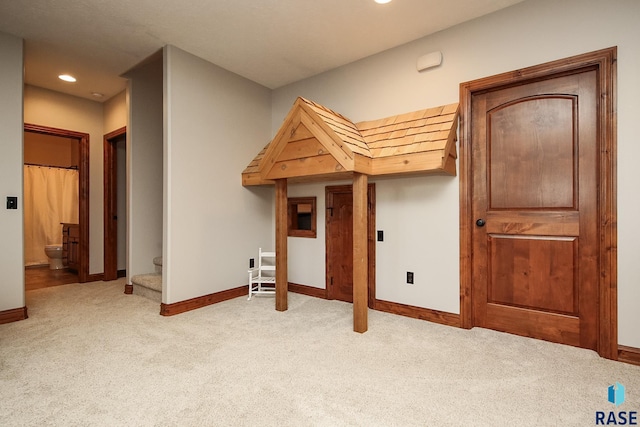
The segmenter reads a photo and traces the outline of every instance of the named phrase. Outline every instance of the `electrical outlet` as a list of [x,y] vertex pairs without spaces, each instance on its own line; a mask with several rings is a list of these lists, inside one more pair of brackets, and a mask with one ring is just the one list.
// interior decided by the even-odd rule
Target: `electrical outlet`
[[414,273],[412,272],[407,272],[406,275],[406,283],[409,284],[414,284]]
[[249,263],[249,268],[254,268],[255,264],[254,258],[250,258]]

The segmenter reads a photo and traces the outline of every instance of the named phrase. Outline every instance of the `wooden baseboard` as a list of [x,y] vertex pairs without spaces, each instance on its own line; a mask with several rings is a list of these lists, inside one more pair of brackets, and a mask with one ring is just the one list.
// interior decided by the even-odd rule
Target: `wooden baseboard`
[[133,294],[133,285],[131,284],[125,284],[124,293],[129,295],[132,294]]
[[[428,321],[445,325],[457,327],[461,326],[460,316],[456,314],[429,309],[381,300],[375,299],[373,309],[394,314]],[[319,288],[288,282],[288,291],[302,294],[323,299],[327,299],[326,290]]]
[[288,285],[288,291],[318,298],[327,299],[326,294],[326,290],[322,288],[318,288],[310,286],[293,283],[289,282]]
[[394,314],[419,319],[450,326],[461,327],[460,316],[456,314],[429,309],[392,302],[375,299],[374,310],[386,312]]
[[126,277],[126,270],[118,270],[117,273],[117,277],[119,278]]
[[0,324],[3,324],[28,319],[27,308],[25,305],[25,307],[13,309],[2,311],[0,311]]
[[91,274],[87,276],[87,281],[84,283],[88,282],[103,281],[104,279],[104,274],[102,273],[98,273],[100,274]]
[[164,316],[170,316],[197,309],[213,304],[235,298],[248,295],[248,291],[247,284],[239,287],[211,294],[206,295],[175,303],[167,304],[161,302],[161,307],[160,314]]
[[619,345],[618,348],[618,361],[619,361],[640,366],[640,348],[637,348]]

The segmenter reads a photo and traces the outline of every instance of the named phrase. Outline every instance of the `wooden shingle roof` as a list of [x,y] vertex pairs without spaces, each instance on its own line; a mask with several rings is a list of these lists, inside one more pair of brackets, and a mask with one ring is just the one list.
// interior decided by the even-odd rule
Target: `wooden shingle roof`
[[458,104],[451,104],[366,122],[354,123],[347,118],[321,105],[303,98],[298,98],[274,138],[253,160],[242,173],[243,186],[272,184],[274,179],[285,178],[294,181],[317,179],[329,180],[347,178],[353,171],[373,176],[381,175],[428,174],[437,173],[455,175],[455,148],[458,114]]

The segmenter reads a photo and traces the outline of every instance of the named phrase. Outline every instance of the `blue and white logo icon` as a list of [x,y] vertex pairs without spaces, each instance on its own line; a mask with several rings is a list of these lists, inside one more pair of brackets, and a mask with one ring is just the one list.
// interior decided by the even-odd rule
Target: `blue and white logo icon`
[[625,387],[617,381],[616,384],[608,387],[608,401],[618,406],[625,402]]
[[616,409],[607,411],[596,411],[595,416],[595,425],[638,425],[638,411],[619,411],[618,407],[625,402],[625,387],[617,381],[615,384],[608,387],[608,401],[615,405]]

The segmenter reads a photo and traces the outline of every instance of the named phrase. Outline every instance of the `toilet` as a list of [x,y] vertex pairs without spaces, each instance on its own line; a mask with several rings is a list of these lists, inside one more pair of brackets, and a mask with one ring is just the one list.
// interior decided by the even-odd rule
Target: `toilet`
[[62,260],[62,245],[46,245],[44,250],[49,260],[49,268],[52,270],[56,270],[64,268]]

